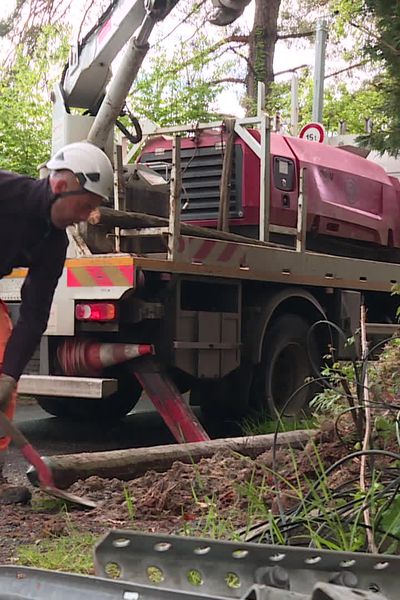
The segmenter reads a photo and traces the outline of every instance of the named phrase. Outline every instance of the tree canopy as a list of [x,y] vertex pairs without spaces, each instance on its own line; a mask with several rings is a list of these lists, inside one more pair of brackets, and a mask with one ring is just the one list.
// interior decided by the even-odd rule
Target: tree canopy
[[366,0],[358,6],[358,13],[354,24],[364,32],[367,26],[367,38],[364,47],[365,54],[371,58],[375,64],[380,65],[380,74],[375,79],[373,83],[382,100],[380,111],[385,117],[384,122],[380,124],[375,123],[371,135],[363,139],[364,143],[383,153],[385,150],[396,157],[400,151],[400,114],[399,110],[400,102],[400,3],[389,0]]
[[66,58],[68,50],[66,35],[59,27],[46,26],[41,29],[33,55],[28,53],[24,44],[18,45],[12,67],[7,68],[3,66],[0,72],[0,168],[36,176],[40,164],[49,158],[51,134],[51,109],[50,94],[55,75]]
[[[372,135],[363,142],[396,155],[400,147],[400,117],[397,110],[400,85],[398,64],[400,53],[400,10],[398,3],[382,0],[256,0],[247,12],[248,16],[223,29],[206,26],[207,14],[211,6],[210,0],[188,0],[174,8],[175,20],[168,21],[167,33],[149,55],[130,96],[130,105],[137,116],[146,116],[162,125],[187,121],[209,120],[215,113],[215,102],[220,91],[229,87],[241,91],[243,105],[251,115],[255,111],[257,81],[265,81],[269,94],[268,105],[271,111],[279,111],[286,122],[290,113],[289,83],[275,80],[274,59],[277,43],[291,44],[293,51],[314,44],[316,18],[326,15],[330,23],[330,41],[328,59],[344,66],[334,77],[327,76],[324,103],[324,123],[329,131],[336,133],[339,121],[346,121],[349,132],[362,134],[365,118],[370,117],[374,123]],[[7,18],[0,21],[0,34],[13,42],[15,51],[9,52],[0,73],[0,150],[3,167],[32,172],[38,162],[49,153],[51,118],[51,108],[49,103],[50,79],[59,80],[66,55],[66,35],[72,22],[75,35],[82,39],[103,12],[115,4],[115,0],[84,0],[80,3],[79,22],[76,22],[76,0],[17,0],[14,12]],[[303,123],[311,118],[312,76],[310,70],[304,69],[300,78],[300,117]],[[364,70],[362,77],[351,79],[354,65]]]

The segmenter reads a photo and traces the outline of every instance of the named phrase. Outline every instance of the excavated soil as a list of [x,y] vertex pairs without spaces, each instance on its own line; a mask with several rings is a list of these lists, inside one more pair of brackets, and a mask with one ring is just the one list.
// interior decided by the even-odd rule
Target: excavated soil
[[[97,508],[88,512],[69,506],[67,512],[38,502],[44,494],[34,489],[33,505],[21,506],[1,506],[0,539],[0,564],[17,563],[17,548],[23,544],[38,544],[41,540],[66,535],[71,531],[89,532],[99,536],[114,528],[128,528],[146,532],[179,533],[204,536],[213,533],[207,529],[212,511],[214,527],[217,523],[225,523],[226,537],[238,529],[245,527],[248,520],[249,496],[243,493],[251,487],[262,491],[260,500],[276,514],[278,510],[276,499],[276,481],[271,472],[273,465],[272,451],[267,451],[254,460],[227,452],[220,452],[210,459],[203,459],[196,465],[189,465],[177,462],[165,473],[148,472],[143,476],[130,481],[108,480],[95,477],[74,483],[69,490],[75,494],[87,496],[98,503]],[[289,484],[296,485],[298,476],[302,477],[306,490],[310,480],[316,479],[315,451],[309,442],[303,451],[278,450],[274,467],[287,482],[280,484],[279,498],[285,509],[293,505],[293,499],[287,491]],[[315,435],[314,444],[318,446],[318,453],[325,466],[329,466],[348,453],[348,449],[335,436],[333,428],[329,426]],[[359,462],[351,461],[333,473],[332,482],[337,486],[350,479],[354,479],[359,471]],[[294,469],[294,452],[297,468]]]

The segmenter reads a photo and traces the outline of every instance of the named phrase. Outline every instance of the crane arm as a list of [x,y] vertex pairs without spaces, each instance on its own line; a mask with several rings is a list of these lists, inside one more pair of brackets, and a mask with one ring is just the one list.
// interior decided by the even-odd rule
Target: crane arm
[[[152,25],[166,17],[179,0],[114,0],[102,15],[97,23],[81,42],[72,47],[68,64],[65,69],[61,86],[63,91],[64,102],[69,107],[77,107],[86,109],[92,114],[96,114],[112,75],[111,68],[112,61],[137,31],[147,19],[147,32],[149,28],[149,17]],[[232,22],[241,15],[251,0],[212,0],[213,10],[209,21],[217,25],[225,25]],[[146,46],[143,33],[141,47]]]
[[65,103],[69,106],[78,107],[87,109],[91,112],[95,112],[98,104],[102,98],[107,85],[111,78],[111,63],[124,46],[142,23],[146,13],[144,0],[119,0],[112,3],[109,8],[100,18],[97,24],[89,33],[80,44],[75,45],[71,50],[68,64],[63,77],[62,85]]

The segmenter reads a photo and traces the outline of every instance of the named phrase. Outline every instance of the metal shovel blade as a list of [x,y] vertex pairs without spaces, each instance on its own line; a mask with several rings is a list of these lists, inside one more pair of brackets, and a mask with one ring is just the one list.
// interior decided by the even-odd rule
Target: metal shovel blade
[[97,503],[88,498],[79,496],[58,488],[54,487],[40,485],[40,489],[44,492],[54,497],[59,498],[64,500],[78,505],[84,508],[92,509],[96,508]]
[[0,427],[4,434],[10,437],[23,456],[37,471],[39,486],[41,490],[50,495],[67,501],[80,506],[84,508],[88,508],[92,509],[96,507],[96,503],[88,498],[80,497],[76,495],[57,488],[54,483],[52,473],[49,467],[21,432],[8,418],[4,413],[0,411]]

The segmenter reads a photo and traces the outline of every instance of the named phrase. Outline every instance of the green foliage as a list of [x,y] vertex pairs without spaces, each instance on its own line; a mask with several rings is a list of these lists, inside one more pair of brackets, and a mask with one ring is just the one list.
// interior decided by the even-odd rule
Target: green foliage
[[[382,93],[371,83],[365,82],[356,89],[351,89],[343,82],[326,84],[324,94],[323,120],[326,130],[332,135],[339,134],[339,121],[345,121],[348,133],[361,134],[365,131],[365,119],[372,118],[375,124],[383,126],[387,119],[380,109],[383,99]],[[290,122],[290,82],[273,83],[268,102],[268,107],[272,115],[277,110],[281,115],[282,121]],[[313,80],[311,75],[307,73],[299,79],[299,125],[301,126],[312,120],[313,86]]]
[[390,505],[390,507],[383,511],[381,516],[380,525],[383,530],[387,534],[391,534],[400,537],[400,496],[397,496]]
[[134,524],[136,513],[136,509],[134,501],[134,498],[130,495],[128,487],[124,487],[124,497],[130,521]]
[[[400,98],[400,3],[389,0],[357,0],[356,4],[348,0],[341,0],[338,6],[344,6],[348,12],[353,27],[364,35],[363,51],[365,56],[371,59],[380,73],[375,79],[374,84],[381,98],[380,111],[376,111],[374,115],[374,127],[371,135],[359,137],[359,142],[365,146],[370,146],[382,153],[386,151],[393,156],[398,156],[400,149],[400,115],[398,109]],[[379,118],[379,112],[384,118]]]
[[392,338],[385,346],[377,362],[374,366],[373,381],[373,390],[376,397],[383,397],[387,400],[391,401],[398,396],[400,389],[400,338]]
[[52,83],[56,77],[56,67],[64,62],[68,51],[65,32],[50,26],[43,29],[38,39],[38,44],[34,54],[30,55],[22,45],[17,50],[15,60],[10,68],[3,67],[0,71],[0,168],[36,176],[38,166],[48,158],[50,153],[52,107],[49,96]]
[[[161,48],[148,60],[146,70],[140,74],[135,89],[129,99],[136,116],[149,118],[161,126],[201,121],[207,121],[216,116],[211,107],[221,89],[221,85],[209,83],[220,79],[223,66],[215,66],[216,55],[210,51],[210,45],[206,37],[200,34],[193,43],[177,44],[172,54]],[[226,62],[224,68],[228,68]]]
[[326,388],[316,394],[310,402],[310,408],[317,413],[322,414],[338,414],[342,411],[343,407],[343,393],[338,386],[334,389],[330,388]]
[[[267,414],[263,415],[262,414],[255,417],[245,418],[240,424],[243,435],[261,435],[273,433],[276,431],[277,425],[277,421],[273,421]],[[279,421],[279,431],[290,431],[308,429],[314,429],[317,425],[314,419],[310,418],[299,419],[293,418],[284,418]]]

